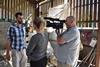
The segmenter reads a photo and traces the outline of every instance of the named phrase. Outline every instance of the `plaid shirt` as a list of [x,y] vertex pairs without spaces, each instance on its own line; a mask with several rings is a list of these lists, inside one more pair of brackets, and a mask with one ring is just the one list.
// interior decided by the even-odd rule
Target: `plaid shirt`
[[25,29],[24,25],[20,25],[18,26],[17,24],[13,24],[13,26],[12,24],[8,30],[7,35],[7,36],[11,43],[11,48],[14,49],[21,51],[19,50],[26,48],[25,34]]

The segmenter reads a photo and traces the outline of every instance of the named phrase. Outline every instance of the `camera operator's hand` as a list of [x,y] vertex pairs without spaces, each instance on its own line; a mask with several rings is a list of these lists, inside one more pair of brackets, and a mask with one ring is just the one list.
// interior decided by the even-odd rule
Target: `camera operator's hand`
[[61,45],[65,43],[64,38],[62,36],[58,36],[57,39],[58,46],[59,45]]

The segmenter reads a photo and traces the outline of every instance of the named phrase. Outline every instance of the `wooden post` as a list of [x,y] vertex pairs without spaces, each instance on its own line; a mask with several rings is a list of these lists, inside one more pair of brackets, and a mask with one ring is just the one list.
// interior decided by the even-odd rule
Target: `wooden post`
[[39,0],[33,0],[34,6],[33,4],[35,12],[35,17],[39,17]]
[[53,0],[51,0],[51,7],[53,7]]
[[7,5],[6,0],[4,0],[5,5],[4,3],[5,7],[5,15],[4,13],[5,17],[4,19],[6,19],[7,12],[6,14],[7,10],[6,12],[7,7],[6,9]]
[[4,14],[3,16],[4,12],[3,13],[4,9],[4,1],[2,1],[2,13],[1,11],[2,16],[1,14],[2,20],[3,18]]
[[99,0],[98,13],[98,21],[99,19],[98,26],[98,32],[97,43],[96,56],[96,67],[100,67],[100,0]]
[[9,12],[10,8],[9,10],[10,6],[9,7],[10,0],[7,0],[7,10],[8,8],[7,13],[8,11],[7,15],[8,19],[7,17],[7,21],[9,21]]

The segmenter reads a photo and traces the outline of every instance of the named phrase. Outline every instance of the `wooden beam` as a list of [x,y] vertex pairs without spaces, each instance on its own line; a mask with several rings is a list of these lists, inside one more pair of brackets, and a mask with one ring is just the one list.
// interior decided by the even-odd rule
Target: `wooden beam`
[[92,17],[93,13],[92,15],[93,4],[92,5],[93,0],[90,0],[90,9],[89,7],[90,11],[90,15],[89,20],[92,20]]
[[7,7],[6,9],[7,3],[6,5],[6,0],[4,0],[5,5],[4,3],[5,7],[5,18],[6,20],[6,16],[7,10],[6,12]]
[[89,0],[86,0],[86,5],[87,3],[86,10],[86,14],[87,12],[86,17],[87,22],[89,19],[88,20],[89,12]]
[[79,7],[77,7],[78,5],[78,0],[74,0],[76,1],[76,18],[77,22],[79,19],[79,10],[78,12]]
[[34,2],[33,6],[35,9],[35,17],[39,17],[39,1],[34,0],[33,2]]
[[7,20],[11,19],[9,18],[9,14],[10,10],[9,12],[10,5],[9,7],[10,1],[11,0],[7,0],[7,4],[8,8],[7,6],[8,9],[7,13],[8,11],[7,18],[8,16]]
[[51,7],[53,7],[53,0],[51,0]]
[[98,13],[98,20],[99,18],[98,27],[99,28],[98,31],[97,43],[97,47],[96,54],[96,67],[100,67],[100,0],[99,0]]
[[81,0],[78,0],[80,4],[79,5],[79,21],[83,21],[81,20],[82,18],[81,14],[82,16],[82,14],[81,10],[82,11],[81,7],[82,8],[81,6],[82,2]]

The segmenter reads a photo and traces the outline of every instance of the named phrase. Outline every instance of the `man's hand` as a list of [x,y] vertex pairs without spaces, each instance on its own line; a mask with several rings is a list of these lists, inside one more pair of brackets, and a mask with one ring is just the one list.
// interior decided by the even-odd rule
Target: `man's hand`
[[6,53],[5,57],[9,62],[10,58],[10,40],[7,40],[5,43]]
[[5,58],[9,61],[11,57],[10,58],[10,53],[6,53]]
[[58,36],[57,39],[58,46],[59,45],[61,45],[65,43],[64,38],[62,36]]

